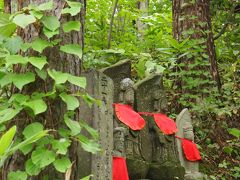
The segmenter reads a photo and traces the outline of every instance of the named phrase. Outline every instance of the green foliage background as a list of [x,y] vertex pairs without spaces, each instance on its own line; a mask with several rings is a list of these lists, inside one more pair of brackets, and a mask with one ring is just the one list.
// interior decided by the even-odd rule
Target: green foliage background
[[[10,15],[0,14],[0,32],[8,38],[0,38],[0,62],[1,66],[0,77],[1,92],[0,103],[0,130],[2,135],[0,142],[10,142],[0,148],[1,165],[8,156],[19,149],[24,153],[31,153],[32,157],[27,162],[25,171],[10,172],[10,179],[20,176],[26,179],[28,175],[38,174],[40,169],[52,164],[60,172],[65,172],[69,166],[69,160],[65,155],[73,137],[78,139],[86,150],[96,152],[99,148],[95,141],[97,137],[96,132],[83,122],[72,121],[73,111],[79,106],[78,97],[82,98],[89,104],[97,102],[86,94],[70,94],[64,87],[65,83],[71,83],[81,87],[85,87],[84,80],[62,72],[43,68],[47,66],[47,60],[44,56],[32,57],[23,57],[18,54],[20,49],[25,52],[30,48],[41,55],[45,48],[58,47],[60,51],[80,57],[84,54],[84,69],[96,68],[101,69],[124,59],[131,59],[133,65],[132,72],[133,79],[137,82],[152,73],[162,73],[164,77],[164,84],[167,92],[168,102],[168,115],[175,117],[179,112],[179,107],[188,107],[192,114],[196,136],[195,140],[199,146],[203,160],[200,165],[201,171],[207,174],[210,179],[238,179],[240,175],[240,133],[240,115],[240,80],[239,76],[240,50],[240,13],[233,13],[233,9],[240,4],[238,0],[233,1],[225,0],[211,0],[212,29],[215,36],[222,30],[223,26],[227,24],[225,31],[219,38],[214,41],[216,48],[217,60],[222,83],[221,93],[217,89],[216,85],[210,78],[210,72],[195,67],[209,67],[208,56],[202,52],[205,47],[201,45],[204,39],[194,40],[187,38],[178,43],[172,36],[172,1],[166,0],[151,0],[147,11],[148,15],[143,17],[144,13],[137,8],[137,1],[119,0],[114,19],[110,50],[107,47],[110,22],[114,1],[104,0],[88,0],[87,5],[85,28],[85,47],[84,52],[80,51],[81,47],[76,44],[60,45],[54,38],[60,27],[59,21],[53,17],[45,16],[44,12],[50,5],[43,6],[39,9],[30,9],[30,11],[36,11],[43,15],[27,18],[25,13],[15,14],[11,20]],[[46,100],[58,96],[66,106],[68,111],[63,118],[67,127],[68,137],[63,137],[66,141],[61,145],[61,139],[55,139],[51,136],[51,132],[36,122],[24,128],[24,138],[20,144],[11,144],[16,131],[15,126],[6,129],[7,122],[21,111],[27,111],[31,116],[35,116],[46,111]],[[14,94],[10,100],[4,91],[9,89],[11,83],[20,90],[26,85],[34,81],[36,75],[44,80],[48,77],[54,80],[55,89],[45,94],[26,95]],[[24,28],[29,24],[34,23],[36,19],[43,25],[43,31],[47,39],[36,39],[30,44],[26,43],[19,37],[15,35],[16,25]],[[22,81],[16,81],[20,74],[14,74],[11,67],[15,64],[24,65],[29,64],[34,66],[36,73],[27,73],[21,76]],[[197,59],[189,71],[183,69],[184,64],[179,64],[178,60],[184,57]],[[64,33],[74,30],[79,30],[80,26],[78,22],[68,22],[62,26]],[[176,83],[180,76],[185,83],[183,88],[188,92],[179,95]],[[62,12],[74,15],[79,12],[70,1],[69,8]],[[80,134],[81,128],[89,129],[92,139],[87,139]],[[40,146],[49,142],[54,148],[45,152]],[[137,28],[138,20],[147,26],[141,34]],[[50,160],[39,161],[38,154],[47,154]],[[194,28],[184,33],[187,37],[194,33]],[[30,130],[36,132],[34,137],[27,136]],[[40,148],[31,149],[33,144]],[[0,10],[4,1],[0,0]],[[29,171],[30,167],[35,167],[34,171]],[[202,81],[201,76],[209,77]],[[38,109],[32,105],[37,103]],[[59,130],[60,135],[65,134]],[[58,157],[56,152],[61,153]],[[25,18],[26,21],[19,21]]]

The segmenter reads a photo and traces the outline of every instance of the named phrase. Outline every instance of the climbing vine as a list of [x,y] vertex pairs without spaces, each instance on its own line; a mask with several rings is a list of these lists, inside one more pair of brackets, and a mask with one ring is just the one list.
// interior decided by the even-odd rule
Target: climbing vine
[[[62,44],[60,39],[54,38],[60,33],[68,33],[72,31],[80,31],[80,21],[69,21],[62,24],[58,18],[47,13],[53,9],[53,0],[36,6],[31,4],[20,11],[10,15],[3,13],[0,14],[0,19],[1,23],[0,30],[0,95],[0,130],[2,135],[0,141],[0,168],[3,168],[4,163],[8,161],[10,156],[19,152],[27,158],[24,169],[8,172],[8,180],[18,179],[25,180],[29,176],[33,176],[37,175],[47,167],[53,165],[56,170],[61,173],[65,173],[69,169],[71,169],[72,163],[68,155],[70,146],[74,141],[78,141],[83,149],[89,152],[95,153],[101,149],[97,143],[98,133],[83,120],[74,120],[76,110],[80,105],[79,98],[82,99],[91,107],[93,103],[98,102],[87,94],[84,90],[87,84],[85,77],[77,76],[53,69],[48,66],[49,60],[44,54],[44,50],[58,49],[59,52],[74,55],[80,59],[82,58],[82,47],[78,44]],[[54,125],[49,126],[44,115],[50,112],[54,103],[63,104],[65,111],[63,117],[59,117],[61,122],[57,130]],[[24,29],[30,26],[38,26],[43,35],[38,37],[31,42],[25,42],[16,32],[17,29]],[[80,13],[82,4],[78,2],[66,1],[66,6],[61,12],[62,15],[68,14],[75,16]],[[26,90],[34,84],[37,85],[42,82],[47,87],[43,90],[39,89],[33,92]],[[69,84],[78,87],[78,91],[72,94]],[[80,132],[84,129],[91,135],[90,139],[85,136]],[[22,130],[17,128],[16,124],[23,123],[19,121],[25,121],[24,126]]]

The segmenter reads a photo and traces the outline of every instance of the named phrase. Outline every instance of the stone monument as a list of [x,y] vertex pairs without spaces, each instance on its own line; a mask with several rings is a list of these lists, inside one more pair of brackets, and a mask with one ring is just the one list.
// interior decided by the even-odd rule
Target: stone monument
[[[78,155],[79,159],[77,163],[78,171],[78,179],[79,179],[88,175],[93,174],[92,180],[112,180],[112,162],[113,140],[113,110],[112,106],[113,102],[113,90],[114,88],[112,80],[104,74],[96,71],[91,71],[83,74],[87,80],[86,92],[90,95],[96,99],[101,100],[102,104],[98,107],[95,103],[91,108],[81,99],[80,106],[80,119],[84,120],[92,127],[98,131],[99,135],[98,143],[100,144],[101,151],[96,154],[92,154],[85,151],[80,146],[78,149]],[[83,131],[83,135],[90,137],[88,133]]]
[[[190,114],[188,110],[188,109],[184,108],[178,116],[176,121],[177,125],[178,131],[175,135],[181,138],[184,138],[189,140],[194,141],[194,136],[192,122]],[[200,180],[204,179],[204,178],[203,174],[199,172],[199,164],[197,161],[193,162],[187,160],[184,155],[183,152],[180,139],[177,139],[177,146],[179,155],[179,159],[181,164],[185,169],[186,173],[184,179],[189,180]]]
[[[184,173],[184,168],[180,164],[178,159],[178,155],[175,144],[175,139],[173,135],[165,135],[160,131],[155,122],[152,116],[144,117],[146,121],[146,127],[139,132],[140,141],[141,153],[143,159],[149,166],[146,176],[140,178],[146,178],[154,180],[158,180],[162,179],[164,180],[179,179],[183,179]],[[136,106],[135,107],[138,112],[145,111],[145,112],[164,113],[167,111],[167,101],[165,93],[163,86],[162,77],[160,74],[155,74],[146,78],[134,85]]]

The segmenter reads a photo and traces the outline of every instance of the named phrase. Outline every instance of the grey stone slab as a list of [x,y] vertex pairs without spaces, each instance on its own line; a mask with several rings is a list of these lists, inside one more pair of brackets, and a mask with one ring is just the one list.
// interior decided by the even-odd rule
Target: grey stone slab
[[[81,101],[80,110],[80,118],[83,119],[90,125],[98,131],[99,135],[98,143],[100,144],[102,151],[96,154],[92,154],[84,151],[80,146],[78,150],[79,162],[77,162],[78,166],[78,170],[79,178],[81,178],[91,174],[93,174],[92,180],[112,180],[112,162],[113,140],[113,110],[112,106],[113,102],[113,91],[114,87],[111,79],[102,73],[96,71],[93,71],[83,74],[87,79],[87,86],[86,91],[93,97],[97,99],[102,101],[102,105],[98,107],[95,103],[90,109],[85,102]],[[82,132],[87,136],[88,136],[88,132]]]

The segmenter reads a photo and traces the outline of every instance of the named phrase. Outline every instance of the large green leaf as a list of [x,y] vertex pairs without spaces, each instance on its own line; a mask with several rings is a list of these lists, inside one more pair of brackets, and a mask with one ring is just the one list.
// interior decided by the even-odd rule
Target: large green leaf
[[67,32],[65,33],[72,31],[79,31],[80,29],[81,24],[80,23],[79,21],[69,21],[63,24],[63,28],[64,32]]
[[53,1],[51,0],[49,2],[43,3],[38,6],[37,7],[38,10],[43,11],[51,10],[53,7]]
[[25,64],[23,65],[27,64],[28,60],[27,62],[27,58],[20,55],[10,55],[6,57],[6,66],[8,67],[14,64]]
[[56,170],[60,172],[64,173],[70,168],[71,164],[71,162],[68,157],[62,157],[62,158],[55,160],[53,164]]
[[86,83],[86,78],[85,77],[81,77],[70,75],[68,77],[68,81],[73,84],[80,87],[85,89],[86,87],[87,81]]
[[30,57],[28,60],[32,65],[36,67],[40,70],[43,68],[46,63],[47,65],[47,61],[45,56],[41,56],[43,57]]
[[74,97],[73,95],[69,95],[64,92],[65,93],[61,93],[60,96],[63,101],[67,104],[67,109],[70,110],[74,110],[79,107],[80,103],[79,105],[79,101],[78,98]]
[[33,151],[31,156],[32,162],[36,165],[41,168],[48,166],[50,164],[55,161],[55,153],[46,149],[40,148],[39,148],[34,151]]
[[66,114],[64,117],[64,120],[66,124],[69,128],[71,131],[71,135],[74,136],[80,133],[81,129],[79,122],[71,120]]
[[30,24],[35,22],[36,20],[36,19],[33,15],[25,14],[19,14],[17,15],[13,18],[13,22],[17,25],[23,28],[24,28]]
[[75,55],[79,57],[81,60],[82,56],[82,49],[80,45],[76,44],[68,44],[63,46],[62,47],[61,45],[60,50],[66,53]]
[[81,127],[85,128],[91,135],[94,139],[97,139],[99,136],[98,131],[88,125],[85,121],[81,120],[79,122]]
[[48,39],[52,38],[53,36],[59,34],[59,29],[58,29],[54,31],[52,31],[48,29],[45,27],[43,29],[44,34],[48,37]]
[[8,130],[5,134],[3,134],[0,140],[0,159],[2,155],[7,151],[9,147],[12,143],[12,141],[16,132],[16,126],[14,126]]
[[22,134],[24,135],[25,139],[27,139],[37,134],[42,131],[43,131],[43,125],[41,123],[37,122],[29,124],[25,129],[24,129]]
[[10,84],[11,82],[12,84],[13,74],[9,73],[10,74],[7,74],[0,78],[0,86],[3,87],[6,85]]
[[48,73],[50,77],[54,80],[56,84],[62,84],[66,82],[68,78],[68,74],[67,73],[63,73],[59,71],[54,70],[54,69],[52,70],[48,69]]
[[42,51],[46,48],[50,46],[51,46],[53,45],[49,42],[43,39],[39,38],[38,38],[32,42],[32,47],[34,50],[40,52],[38,53],[42,53]]
[[36,100],[29,101],[25,103],[24,104],[24,105],[33,110],[33,111],[35,115],[45,112],[47,110],[47,106],[45,102],[41,99],[34,99]]
[[64,14],[71,14],[71,16],[74,16],[78,14],[81,10],[81,8],[82,4],[80,2],[66,1],[69,6],[70,7],[68,7],[64,9],[63,9],[61,13]]
[[23,43],[22,39],[18,36],[13,37],[9,38],[8,38],[4,44],[4,47],[12,54],[16,54],[20,49]]
[[22,109],[18,109],[9,108],[5,109],[1,111],[0,112],[0,124],[4,124],[3,123],[8,121],[14,118],[21,110]]
[[60,27],[60,23],[57,17],[55,16],[44,16],[41,20],[44,25],[47,29],[51,31],[55,31]]
[[86,151],[88,152],[95,153],[99,151],[100,151],[100,147],[98,143],[94,140],[89,139],[86,137],[82,135],[78,135],[77,139],[78,137],[78,139],[81,143],[82,148]]
[[23,171],[11,171],[8,175],[8,180],[27,180],[27,173]]
[[69,140],[70,139],[62,138],[58,140],[54,140],[51,142],[52,146],[53,149],[57,151],[56,152],[57,154],[61,154],[65,155],[67,153],[68,149],[68,148],[71,144]]
[[11,37],[13,33],[14,33],[16,29],[16,25],[9,20],[10,15],[5,13],[0,13],[0,35],[6,37]]
[[33,163],[31,159],[29,159],[25,164],[25,168],[27,173],[31,176],[35,176],[39,174],[41,172],[41,168],[37,165]]
[[23,86],[27,85],[28,84],[35,81],[35,75],[32,73],[30,72],[28,72],[24,74],[14,74],[14,75],[12,80],[14,85],[20,90],[22,90]]

